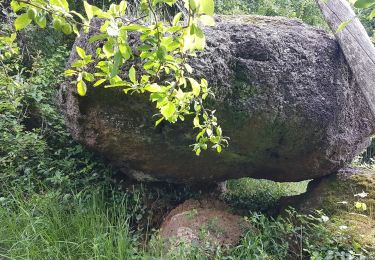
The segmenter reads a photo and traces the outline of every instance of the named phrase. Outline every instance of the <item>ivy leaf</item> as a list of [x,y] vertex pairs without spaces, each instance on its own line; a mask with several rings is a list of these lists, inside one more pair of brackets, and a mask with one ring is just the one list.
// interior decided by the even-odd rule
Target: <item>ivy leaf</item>
[[354,7],[359,8],[367,8],[375,4],[375,0],[357,0],[354,5]]
[[31,23],[32,20],[29,17],[27,13],[24,13],[17,17],[17,18],[14,23],[15,27],[15,28],[17,31],[22,29],[24,28]]
[[85,96],[85,95],[87,91],[87,87],[84,81],[82,80],[81,80],[77,82],[77,91],[80,96]]
[[172,121],[170,120],[171,118],[174,114],[176,110],[176,106],[172,102],[168,102],[165,106],[161,107],[161,109],[160,110],[162,115],[169,121]]
[[136,79],[136,72],[134,66],[132,66],[129,71],[129,78],[132,83],[136,84],[138,83]]

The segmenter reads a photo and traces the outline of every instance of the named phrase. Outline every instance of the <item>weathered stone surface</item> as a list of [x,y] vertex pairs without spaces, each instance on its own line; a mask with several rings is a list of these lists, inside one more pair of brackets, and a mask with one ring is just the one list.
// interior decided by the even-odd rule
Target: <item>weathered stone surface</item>
[[329,215],[335,215],[343,213],[345,214],[349,211],[360,213],[363,210],[355,210],[355,203],[357,201],[366,203],[368,208],[367,212],[371,214],[371,212],[375,207],[375,171],[372,169],[350,168],[346,168],[341,170],[336,174],[314,180],[309,183],[306,193],[292,197],[291,196],[292,205],[298,209],[310,214],[309,210],[321,209]]
[[[164,124],[154,129],[152,115],[156,112],[146,96],[126,96],[118,89],[90,88],[86,97],[78,97],[74,86],[68,82],[62,85],[61,100],[66,116],[66,121],[74,139],[102,155],[127,175],[143,180],[157,180],[173,182],[208,182],[248,176],[283,181],[296,181],[315,178],[333,173],[345,165],[368,144],[369,138],[374,132],[375,121],[336,41],[324,31],[304,24],[299,21],[282,18],[239,16],[233,17],[220,17],[215,27],[205,29],[208,41],[206,50],[193,63],[197,73],[205,76],[216,94],[216,99],[211,106],[215,107],[225,135],[231,138],[229,148],[219,154],[209,151],[196,158],[189,146],[195,141],[190,119],[183,124],[174,125]],[[88,36],[81,36],[75,43],[92,53],[95,47],[88,43]],[[70,63],[77,57],[73,52],[70,58]]]
[[205,246],[209,245],[210,248],[217,248],[218,246],[231,245],[237,245],[241,237],[250,226],[241,216],[231,213],[229,207],[225,204],[219,201],[207,198],[199,201],[190,199],[186,201],[171,211],[165,219],[160,228],[160,234],[161,238],[168,240],[168,244],[172,247],[177,244],[182,243],[192,244],[200,246]]
[[[375,204],[375,169],[347,168],[339,171],[339,173],[335,174],[311,181],[308,186],[307,192],[301,195],[293,196],[281,201],[282,207],[292,206],[301,211],[307,214],[312,213],[316,210],[321,210],[330,217],[333,222],[348,227],[349,233],[353,236],[353,240],[365,246],[367,253],[372,256],[375,256],[375,218],[374,214]],[[358,202],[366,203],[366,210],[356,208],[355,204]]]

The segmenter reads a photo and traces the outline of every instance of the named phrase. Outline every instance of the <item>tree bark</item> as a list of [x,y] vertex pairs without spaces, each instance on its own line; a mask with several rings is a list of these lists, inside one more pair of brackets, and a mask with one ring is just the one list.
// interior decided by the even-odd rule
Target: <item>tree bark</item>
[[[348,63],[357,81],[359,86],[367,101],[373,115],[375,116],[375,48],[363,26],[346,0],[317,0],[317,3],[331,29],[334,33],[342,49]],[[341,24],[349,20],[349,23],[339,32],[335,33]]]

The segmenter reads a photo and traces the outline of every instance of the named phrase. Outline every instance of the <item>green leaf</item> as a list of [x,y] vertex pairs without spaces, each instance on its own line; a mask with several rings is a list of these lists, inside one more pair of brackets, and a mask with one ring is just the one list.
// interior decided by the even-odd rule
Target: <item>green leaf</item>
[[84,8],[87,16],[90,21],[94,16],[95,15],[101,16],[99,15],[102,13],[103,13],[101,9],[95,6],[91,5],[85,1],[84,2]]
[[130,31],[141,31],[148,30],[148,27],[140,25],[135,24],[131,24],[133,25],[123,26],[119,29]]
[[375,4],[375,0],[357,0],[354,5],[354,7],[359,8],[367,8]]
[[172,102],[168,102],[165,106],[161,107],[160,112],[161,110],[161,113],[169,122],[171,118],[174,114],[176,110],[176,106]]
[[155,126],[157,126],[165,119],[163,117],[159,119],[155,122]]
[[136,84],[138,83],[136,79],[136,72],[134,66],[132,66],[129,71],[129,78],[132,83]]
[[32,20],[29,17],[27,13],[24,13],[17,17],[17,18],[14,23],[15,27],[15,28],[17,31],[22,29],[24,28],[31,23]]
[[89,82],[93,82],[95,79],[94,75],[90,73],[86,72],[83,72],[83,76],[85,80]]
[[22,7],[16,0],[12,0],[10,5],[12,10],[13,10],[14,13],[18,12]]
[[342,31],[342,30],[353,20],[349,19],[345,21],[339,25],[335,33],[337,34],[338,33]]
[[188,72],[191,73],[193,72],[193,68],[188,64],[187,63],[183,65],[185,66],[185,67]]
[[371,21],[374,17],[375,19],[375,9],[373,10],[372,11],[369,16],[369,18]]
[[74,70],[67,70],[64,72],[64,76],[68,77],[71,76],[75,75],[77,72]]
[[188,78],[191,84],[192,88],[192,89],[194,96],[199,96],[200,92],[200,85],[196,80],[192,78]]
[[216,149],[218,153],[221,153],[222,149],[221,145],[217,145]]
[[66,23],[67,24],[62,25],[62,32],[67,35],[71,34],[72,32],[72,26],[70,24]]
[[197,9],[199,3],[197,2],[200,0],[187,0],[189,1],[185,1],[189,3],[189,5],[187,9],[189,9],[190,6],[190,9],[195,10]]
[[154,83],[154,84],[147,85],[144,89],[149,92],[153,93],[157,92],[161,92],[162,90],[160,86],[158,84]]
[[213,17],[208,15],[201,15],[199,19],[204,25],[211,26],[215,25],[215,21]]
[[89,43],[97,42],[95,41],[103,40],[107,38],[107,35],[105,34],[96,34],[95,36],[94,34],[91,38],[90,36]]
[[197,117],[196,115],[193,121],[194,128],[195,127],[200,127],[200,122],[198,114]]
[[120,43],[119,48],[120,52],[124,59],[127,60],[131,58],[131,49],[129,45],[121,44]]
[[87,91],[87,87],[84,81],[82,80],[81,80],[77,82],[77,91],[80,96],[85,96],[85,95]]
[[64,9],[66,10],[64,11],[69,11],[69,5],[67,1],[65,0],[50,0],[50,4],[53,5],[60,7]]
[[214,0],[199,0],[200,3],[199,8],[199,13],[203,13],[212,16],[214,13]]
[[87,56],[86,55],[85,51],[81,48],[77,46],[76,49],[77,54],[83,59]]
[[166,50],[166,48],[162,46],[160,47],[159,47],[156,53],[156,54],[158,58],[158,59],[163,60],[164,60],[164,59],[167,53]]
[[113,46],[113,42],[111,39],[109,40],[104,44],[103,49],[104,54],[108,57],[111,57],[114,53]]
[[100,79],[92,86],[96,87],[102,84],[107,80],[105,79]]
[[35,19],[34,20],[37,25],[41,28],[43,29],[46,28],[46,16],[40,13],[35,17]]
[[175,26],[177,25],[181,18],[183,14],[184,13],[180,12],[176,14],[173,19],[172,25]]

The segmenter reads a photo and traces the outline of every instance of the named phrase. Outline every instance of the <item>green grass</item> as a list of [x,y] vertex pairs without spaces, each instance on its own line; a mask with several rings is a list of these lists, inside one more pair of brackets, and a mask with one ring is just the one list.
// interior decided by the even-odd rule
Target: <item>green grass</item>
[[275,208],[279,199],[285,196],[291,196],[300,194],[305,192],[309,181],[282,183],[275,182],[267,180],[260,180],[248,178],[244,178],[237,180],[232,180],[227,182],[228,192],[226,195],[226,200],[231,204],[235,206],[247,209],[251,211],[257,211],[266,212]]
[[35,195],[27,199],[19,195],[15,198],[16,204],[12,210],[0,207],[0,258],[5,259],[130,259],[137,255],[137,235],[132,233],[129,228],[129,223],[133,214],[128,207],[129,202],[126,196],[120,200],[106,199],[103,194],[97,194],[86,200],[78,196],[74,198],[68,203],[63,203],[60,198],[52,193],[44,195]]

